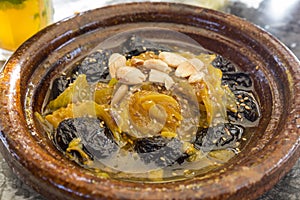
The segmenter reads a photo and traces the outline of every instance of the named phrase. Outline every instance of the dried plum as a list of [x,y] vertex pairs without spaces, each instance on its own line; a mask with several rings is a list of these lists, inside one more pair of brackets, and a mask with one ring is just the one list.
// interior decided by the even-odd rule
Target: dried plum
[[223,73],[222,82],[224,85],[228,85],[230,89],[234,91],[235,90],[246,88],[248,88],[252,87],[252,81],[250,77],[247,73],[239,72],[235,73]]
[[100,127],[97,123],[91,124],[93,123],[88,123],[89,125],[89,131],[87,132],[83,132],[84,134],[82,137],[82,142],[85,147],[92,155],[98,159],[101,159],[106,158],[110,156],[118,150],[118,146],[117,145],[114,141],[112,136],[112,132],[110,130],[107,126]]
[[73,118],[67,119],[61,122],[58,127],[54,135],[54,141],[56,145],[64,151],[68,148],[69,143],[76,138],[81,138],[81,142],[83,145],[83,149],[92,159],[94,158],[100,159],[108,157],[112,154],[117,150],[117,144],[113,141],[113,137],[111,131],[105,126],[100,126],[101,120],[94,118],[80,117],[82,118]]
[[156,151],[163,147],[165,147],[169,140],[165,138],[158,136],[154,137],[150,137],[139,139],[135,142],[135,150],[139,153],[147,153]]
[[244,128],[241,126],[234,124],[228,123],[224,123],[226,124],[219,124],[213,127],[205,128],[199,128],[196,135],[196,139],[194,144],[196,149],[200,149],[206,152],[213,150],[224,149],[229,148],[233,148],[237,146],[236,142],[241,139],[242,135],[244,132]]
[[76,124],[74,124],[74,119],[67,119],[63,121],[59,124],[59,125],[54,133],[54,142],[58,148],[62,150],[62,151],[66,151],[70,142],[74,139],[78,137],[80,137],[79,136],[76,130]]
[[135,143],[134,149],[139,155],[142,160],[146,163],[154,162],[157,166],[162,167],[163,167],[169,166],[177,162],[179,165],[182,161],[181,157],[182,158],[187,156],[181,151],[182,147],[182,143],[180,140],[176,139],[169,139],[159,136],[153,136],[155,137],[150,137],[138,139]]
[[228,72],[235,72],[236,70],[236,68],[230,61],[219,55],[214,59],[214,61],[212,63],[213,66],[220,69],[223,73]]
[[143,39],[142,38],[135,35],[134,35],[129,38],[122,44],[123,48],[122,53],[123,51],[123,55],[125,55],[127,59],[131,58],[132,56],[136,56],[147,51],[152,51],[157,54],[160,52],[158,51],[169,51],[171,50],[167,47],[150,41]]
[[248,122],[253,122],[257,121],[260,117],[260,112],[258,104],[255,99],[252,93],[240,90],[241,91],[234,91],[234,93],[237,99],[238,103],[238,112],[234,113],[229,111],[228,114],[229,120],[235,122],[243,122],[244,124]]
[[101,81],[101,80],[104,81],[110,78],[109,76],[108,63],[109,58],[112,53],[110,50],[98,50],[85,57],[84,60],[77,66],[77,70],[76,68],[78,74],[86,74],[88,82],[93,83]]
[[52,84],[52,87],[50,91],[49,101],[50,101],[58,97],[70,84],[71,83],[75,80],[71,78],[66,76],[61,76],[55,79],[54,80]]

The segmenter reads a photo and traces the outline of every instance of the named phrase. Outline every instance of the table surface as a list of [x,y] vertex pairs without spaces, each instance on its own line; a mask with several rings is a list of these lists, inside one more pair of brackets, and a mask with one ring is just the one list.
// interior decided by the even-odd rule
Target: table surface
[[[229,0],[227,6],[221,9],[225,12],[231,13],[246,19],[261,27],[272,34],[280,40],[300,59],[300,0],[288,0],[284,1],[272,0]],[[44,200],[46,199],[34,191],[28,186],[22,183],[22,182],[11,170],[0,153],[0,200]],[[280,200],[300,200],[300,158],[289,173],[269,191],[263,195],[257,200],[269,200],[273,199]],[[57,21],[63,18],[71,15],[75,12],[82,11],[102,6],[106,4],[121,2],[133,2],[129,0],[117,1],[108,0],[110,1],[80,0],[66,0],[62,1],[58,0],[53,0],[55,13],[54,16],[54,21]],[[200,0],[180,0],[176,1],[191,4],[196,4],[202,1]]]

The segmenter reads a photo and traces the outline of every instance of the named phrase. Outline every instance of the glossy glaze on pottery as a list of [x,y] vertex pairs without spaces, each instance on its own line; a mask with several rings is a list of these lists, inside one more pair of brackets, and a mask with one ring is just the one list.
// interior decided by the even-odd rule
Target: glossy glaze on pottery
[[[0,120],[1,126],[1,150],[5,158],[13,169],[23,180],[48,198],[69,199],[100,199],[104,198],[113,199],[222,199],[239,199],[243,198],[254,199],[274,185],[293,165],[299,156],[300,152],[299,144],[300,92],[300,65],[296,58],[277,40],[267,33],[255,26],[243,20],[233,16],[215,11],[178,4],[160,3],[134,3],[126,5],[116,5],[87,12],[57,23],[40,32],[21,46],[8,62],[1,76],[0,88],[1,92],[0,106],[1,114]],[[146,184],[118,181],[96,177],[63,156],[53,145],[35,119],[33,113],[40,110],[51,78],[81,58],[106,38],[126,30],[132,30],[145,27],[166,28],[186,34],[198,42],[205,48],[226,57],[239,66],[242,70],[250,73],[254,81],[255,89],[259,98],[263,116],[258,128],[253,131],[253,135],[250,141],[236,157],[222,167],[210,172],[206,175],[187,180],[168,183]]]

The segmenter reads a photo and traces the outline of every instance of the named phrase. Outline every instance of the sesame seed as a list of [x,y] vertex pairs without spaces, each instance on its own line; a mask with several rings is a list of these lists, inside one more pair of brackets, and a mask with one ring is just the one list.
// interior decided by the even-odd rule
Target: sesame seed
[[247,104],[245,107],[246,110],[251,110],[251,109]]

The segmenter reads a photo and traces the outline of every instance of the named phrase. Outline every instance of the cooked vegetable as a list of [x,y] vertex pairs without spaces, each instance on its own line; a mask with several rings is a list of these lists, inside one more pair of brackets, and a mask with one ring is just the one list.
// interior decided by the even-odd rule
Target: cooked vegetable
[[86,80],[86,76],[84,75],[79,75],[75,81],[74,83],[70,84],[71,85],[55,99],[49,102],[49,103],[46,108],[47,112],[54,111],[60,108],[65,107],[69,104],[91,99],[91,95],[90,88]]
[[114,133],[119,132],[119,130],[114,121],[109,113],[109,111],[105,105],[99,105],[92,101],[87,101],[83,102],[74,104],[70,104],[65,108],[63,107],[55,111],[51,114],[46,115],[44,118],[54,126],[54,128],[57,128],[60,122],[64,120],[69,118],[84,117],[97,117],[105,122],[106,124]]
[[[146,131],[150,131],[149,128],[150,123],[154,121],[154,123],[162,124],[163,126],[162,131],[176,132],[176,129],[179,125],[182,118],[180,111],[180,105],[175,99],[168,95],[162,94],[156,92],[144,91],[143,90],[133,94],[129,102],[129,112],[131,120],[135,126],[141,128],[141,129],[146,128]],[[146,132],[146,136],[148,133]]]
[[114,91],[114,85],[116,84],[105,84],[100,82],[96,84],[94,95],[94,99],[97,104],[109,104],[112,98],[112,95]]

